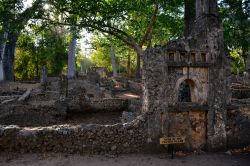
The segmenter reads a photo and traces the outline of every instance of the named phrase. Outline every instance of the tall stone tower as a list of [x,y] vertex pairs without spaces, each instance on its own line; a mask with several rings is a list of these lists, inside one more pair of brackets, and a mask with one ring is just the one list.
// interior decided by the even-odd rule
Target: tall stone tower
[[143,107],[143,111],[148,112],[150,115],[148,126],[149,140],[157,144],[159,137],[168,136],[186,136],[185,148],[189,149],[200,149],[205,148],[212,150],[223,149],[226,145],[226,132],[225,128],[226,116],[226,106],[230,104],[229,77],[230,72],[229,68],[228,59],[225,54],[224,48],[223,29],[221,22],[218,16],[217,5],[217,0],[196,0],[196,18],[194,22],[194,26],[189,36],[184,39],[171,41],[161,48],[157,48],[146,50],[143,59],[143,80],[144,86]]

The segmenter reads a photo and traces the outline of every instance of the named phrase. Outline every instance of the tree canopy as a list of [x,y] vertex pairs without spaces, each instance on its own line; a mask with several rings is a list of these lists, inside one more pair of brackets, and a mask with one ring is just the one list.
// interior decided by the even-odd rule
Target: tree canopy
[[[140,0],[136,1],[126,0],[101,0],[97,1],[89,0],[33,0],[31,4],[27,7],[24,6],[24,0],[0,0],[0,50],[5,71],[5,75],[6,79],[13,80],[14,72],[14,68],[16,73],[16,77],[20,79],[25,78],[38,77],[41,65],[47,64],[51,75],[57,75],[66,68],[67,52],[73,37],[79,38],[79,32],[84,29],[93,34],[91,41],[92,47],[96,51],[92,51],[91,62],[97,66],[107,67],[110,71],[112,68],[111,61],[110,48],[112,45],[115,55],[115,60],[118,64],[121,70],[128,72],[136,71],[138,77],[140,74],[140,58],[146,48],[157,46],[162,46],[170,40],[182,37],[187,35],[192,27],[192,21],[195,15],[194,6],[195,0],[173,0],[169,1],[161,0]],[[244,65],[249,54],[250,46],[250,5],[248,0],[219,0],[220,15],[223,21],[226,47],[231,53],[233,61],[232,66],[234,72],[240,70],[241,73],[245,70]],[[28,65],[28,69],[24,68]]]

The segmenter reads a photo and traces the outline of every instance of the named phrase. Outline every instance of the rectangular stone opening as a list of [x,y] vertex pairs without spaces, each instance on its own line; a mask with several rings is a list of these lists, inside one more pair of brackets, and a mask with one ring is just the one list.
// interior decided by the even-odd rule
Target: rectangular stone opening
[[196,54],[195,53],[191,53],[191,62],[194,63],[196,62]]
[[185,62],[185,58],[186,54],[185,52],[181,52],[180,54],[180,58],[181,62]]
[[206,53],[201,53],[201,60],[202,62],[206,62]]
[[175,59],[175,55],[172,51],[172,53],[169,53],[169,61],[174,61]]

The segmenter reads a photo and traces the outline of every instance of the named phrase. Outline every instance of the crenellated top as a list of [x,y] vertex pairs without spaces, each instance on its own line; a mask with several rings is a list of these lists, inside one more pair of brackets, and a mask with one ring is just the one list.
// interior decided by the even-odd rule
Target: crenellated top
[[210,60],[210,56],[208,52],[202,51],[196,51],[198,50],[188,52],[184,51],[172,50],[174,51],[169,51],[165,52],[165,56],[166,62],[168,65],[169,66],[177,66],[202,67],[208,67],[212,65],[212,63]]
[[213,60],[211,59],[208,47],[204,47],[203,44],[200,43],[195,40],[187,40],[179,39],[181,40],[176,40],[168,42],[163,48],[164,56],[165,56],[165,60],[169,67],[170,66],[179,66],[202,67],[209,67],[213,62]]

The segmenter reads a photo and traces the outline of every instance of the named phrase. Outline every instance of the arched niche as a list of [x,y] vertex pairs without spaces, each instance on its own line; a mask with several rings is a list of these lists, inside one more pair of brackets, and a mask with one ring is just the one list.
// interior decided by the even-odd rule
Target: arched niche
[[196,102],[204,103],[205,101],[202,96],[203,91],[202,90],[201,83],[194,77],[188,77],[190,78],[184,77],[182,77],[177,81],[176,86],[176,98],[177,102],[191,102],[198,103]]
[[178,102],[189,102],[193,101],[192,98],[192,89],[193,83],[190,83],[190,81],[186,80],[184,81],[180,84],[178,95]]

